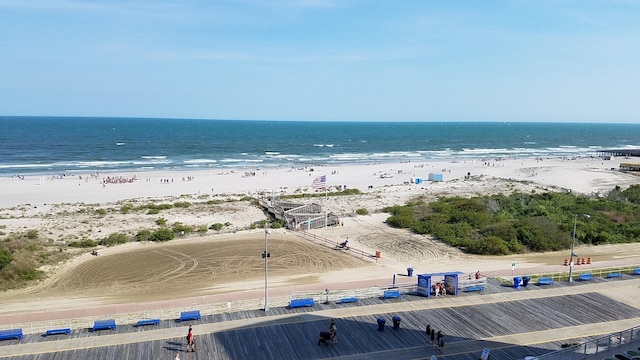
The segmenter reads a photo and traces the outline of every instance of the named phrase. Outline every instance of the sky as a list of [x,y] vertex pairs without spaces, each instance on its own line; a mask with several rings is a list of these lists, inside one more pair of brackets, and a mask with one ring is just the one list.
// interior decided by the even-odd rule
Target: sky
[[146,117],[216,119],[387,121],[487,121],[640,122],[640,0],[506,0],[502,1],[370,0],[163,0],[0,0],[0,115]]

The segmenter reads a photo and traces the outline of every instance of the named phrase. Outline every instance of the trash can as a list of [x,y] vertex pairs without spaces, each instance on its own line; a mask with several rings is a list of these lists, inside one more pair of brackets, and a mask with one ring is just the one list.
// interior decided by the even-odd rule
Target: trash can
[[531,277],[529,276],[523,276],[522,279],[522,283],[524,287],[527,287],[529,282],[530,282]]
[[411,267],[408,267],[407,269],[407,273],[408,277],[412,277],[413,275],[413,271],[415,270]]
[[378,318],[377,321],[378,327],[378,331],[384,331],[385,323],[386,322],[384,318]]
[[400,328],[400,326],[401,318],[399,316],[395,316],[392,318],[393,322],[393,329],[396,330]]
[[521,277],[514,277],[513,280],[514,282],[513,287],[515,288],[519,288],[521,283]]

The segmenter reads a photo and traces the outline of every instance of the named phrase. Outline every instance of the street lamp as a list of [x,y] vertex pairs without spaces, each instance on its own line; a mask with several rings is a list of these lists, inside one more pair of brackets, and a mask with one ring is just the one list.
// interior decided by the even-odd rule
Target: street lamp
[[267,248],[267,238],[270,233],[270,231],[267,227],[267,225],[265,221],[264,228],[265,239],[264,244],[265,248],[263,253],[262,256],[265,260],[265,304],[264,308],[265,312],[269,311],[268,298],[268,259],[270,255]]
[[[572,271],[574,260],[575,255],[574,250],[576,237],[577,223],[578,214],[574,214],[574,224],[572,238],[571,251],[571,255],[569,265],[569,276],[568,280],[571,284],[572,280]],[[590,215],[586,214],[581,215],[586,218],[590,218]]]

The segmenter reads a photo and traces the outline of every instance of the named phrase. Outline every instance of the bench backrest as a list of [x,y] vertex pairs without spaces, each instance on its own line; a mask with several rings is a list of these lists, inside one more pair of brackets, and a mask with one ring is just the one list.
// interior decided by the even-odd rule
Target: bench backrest
[[116,325],[116,323],[114,319],[111,319],[107,320],[100,320],[94,321],[94,324],[93,328],[96,329],[115,329]]
[[15,339],[13,338],[22,339],[23,337],[23,333],[22,328],[15,328],[17,329],[0,330],[0,339]]

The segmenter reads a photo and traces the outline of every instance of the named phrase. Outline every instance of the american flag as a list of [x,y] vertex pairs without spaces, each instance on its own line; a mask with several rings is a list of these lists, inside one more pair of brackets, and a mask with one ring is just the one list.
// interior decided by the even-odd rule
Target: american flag
[[324,176],[319,176],[315,178],[312,184],[312,188],[317,189],[325,189],[326,187],[326,175],[322,175]]

